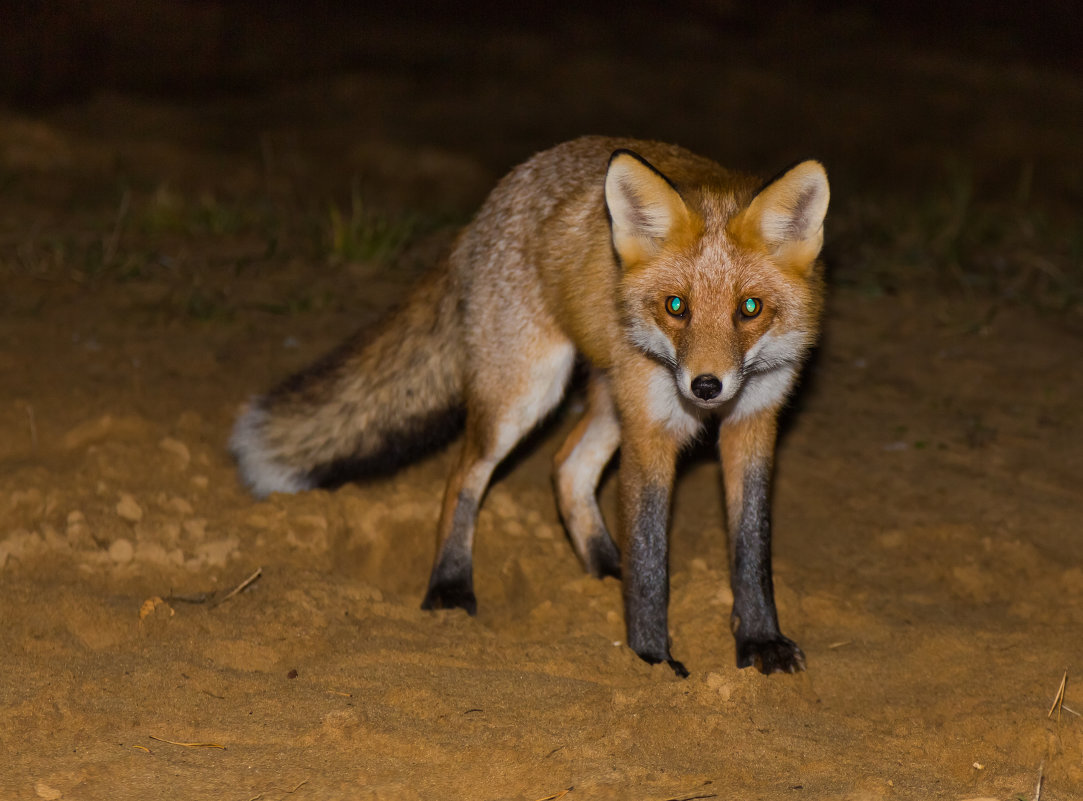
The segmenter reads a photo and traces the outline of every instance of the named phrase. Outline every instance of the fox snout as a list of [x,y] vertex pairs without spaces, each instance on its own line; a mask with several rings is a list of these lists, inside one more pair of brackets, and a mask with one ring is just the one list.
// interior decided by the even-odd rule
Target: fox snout
[[742,378],[737,370],[730,370],[723,373],[690,371],[687,366],[681,365],[675,372],[674,376],[678,391],[685,400],[702,409],[708,410],[717,408],[734,397],[740,388]]

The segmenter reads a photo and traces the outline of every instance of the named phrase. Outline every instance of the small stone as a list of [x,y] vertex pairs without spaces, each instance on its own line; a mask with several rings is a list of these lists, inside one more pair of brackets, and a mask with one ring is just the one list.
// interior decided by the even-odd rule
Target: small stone
[[112,543],[108,552],[110,558],[119,565],[128,563],[132,561],[134,554],[134,548],[132,542],[125,538],[120,538]]
[[143,510],[132,495],[127,493],[122,493],[120,501],[116,504],[116,512],[121,518],[130,522],[139,522],[143,517]]
[[167,505],[169,509],[183,515],[190,515],[194,514],[194,509],[191,503],[183,497],[175,496],[168,500]]
[[165,437],[159,443],[159,447],[176,457],[181,469],[186,469],[191,459],[190,452],[186,444],[172,437]]
[[218,567],[226,565],[230,557],[239,551],[239,540],[232,535],[223,539],[200,544],[196,549],[196,557],[205,564],[214,567]]
[[724,676],[716,672],[709,672],[706,679],[707,686],[710,690],[719,694],[724,701],[728,701],[731,697],[733,688],[731,682]]
[[52,787],[44,782],[38,781],[35,786],[35,792],[38,797],[47,801],[55,801],[62,798],[62,791]]

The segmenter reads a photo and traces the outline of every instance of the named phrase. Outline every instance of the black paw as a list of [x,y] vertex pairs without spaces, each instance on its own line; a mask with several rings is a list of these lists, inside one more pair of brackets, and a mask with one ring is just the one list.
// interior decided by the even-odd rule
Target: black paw
[[471,616],[475,616],[477,612],[477,601],[472,585],[472,581],[460,579],[459,580],[445,581],[430,586],[421,605],[422,609],[429,610],[462,608]]
[[587,544],[588,557],[589,563],[587,567],[588,571],[597,578],[612,577],[621,579],[620,555],[618,550],[610,536],[606,533],[592,535]]
[[755,639],[737,640],[737,668],[754,667],[766,675],[774,673],[796,673],[805,670],[805,656],[797,644],[780,634],[776,637],[768,639]]
[[688,678],[690,674],[683,663],[668,656],[662,658],[640,654],[636,654],[642,659],[649,664],[653,665],[663,663],[667,664],[679,678]]
[[669,666],[679,678],[688,678],[690,674],[686,667],[679,661],[671,658],[666,660],[666,662]]

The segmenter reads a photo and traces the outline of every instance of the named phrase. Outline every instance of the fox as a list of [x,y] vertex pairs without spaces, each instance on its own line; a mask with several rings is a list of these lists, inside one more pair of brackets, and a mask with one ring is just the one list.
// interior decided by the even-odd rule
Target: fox
[[[729,540],[728,557],[733,600],[730,621],[739,669],[752,666],[765,674],[799,672],[807,664],[801,647],[781,633],[774,596],[771,556],[771,487],[779,417],[818,338],[825,290],[821,251],[830,192],[825,169],[817,160],[802,161],[765,182],[672,144],[594,136],[575,139],[534,155],[501,179],[435,267],[378,324],[358,332],[329,354],[248,403],[234,427],[229,443],[243,482],[257,497],[339,485],[354,477],[380,475],[462,434],[462,444],[446,485],[438,522],[437,547],[422,607],[477,612],[472,556],[478,512],[496,466],[560,404],[578,364],[585,375],[584,411],[553,459],[557,508],[576,556],[588,574],[621,579],[627,645],[642,659],[688,677],[686,666],[672,657],[668,623],[669,583],[668,532],[678,456],[716,421]],[[619,548],[597,504],[598,482],[618,449]]]

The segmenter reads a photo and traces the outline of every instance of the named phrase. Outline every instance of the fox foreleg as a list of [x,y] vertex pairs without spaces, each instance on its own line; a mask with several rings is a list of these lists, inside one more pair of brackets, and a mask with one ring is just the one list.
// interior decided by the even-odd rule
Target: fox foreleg
[[805,657],[801,649],[780,631],[774,597],[771,558],[770,484],[777,426],[776,412],[772,410],[734,422],[724,421],[720,433],[720,449],[722,457],[729,525],[731,587],[734,596],[731,625],[736,641],[737,664],[739,668],[754,666],[765,674],[798,672],[805,669]]
[[624,521],[624,539],[622,573],[628,646],[648,663],[666,662],[680,677],[688,677],[687,668],[670,655],[668,624],[669,581],[668,560],[668,527],[677,448],[677,443],[660,432],[651,437],[655,442],[644,441],[632,434],[624,445],[620,470],[620,498]]

